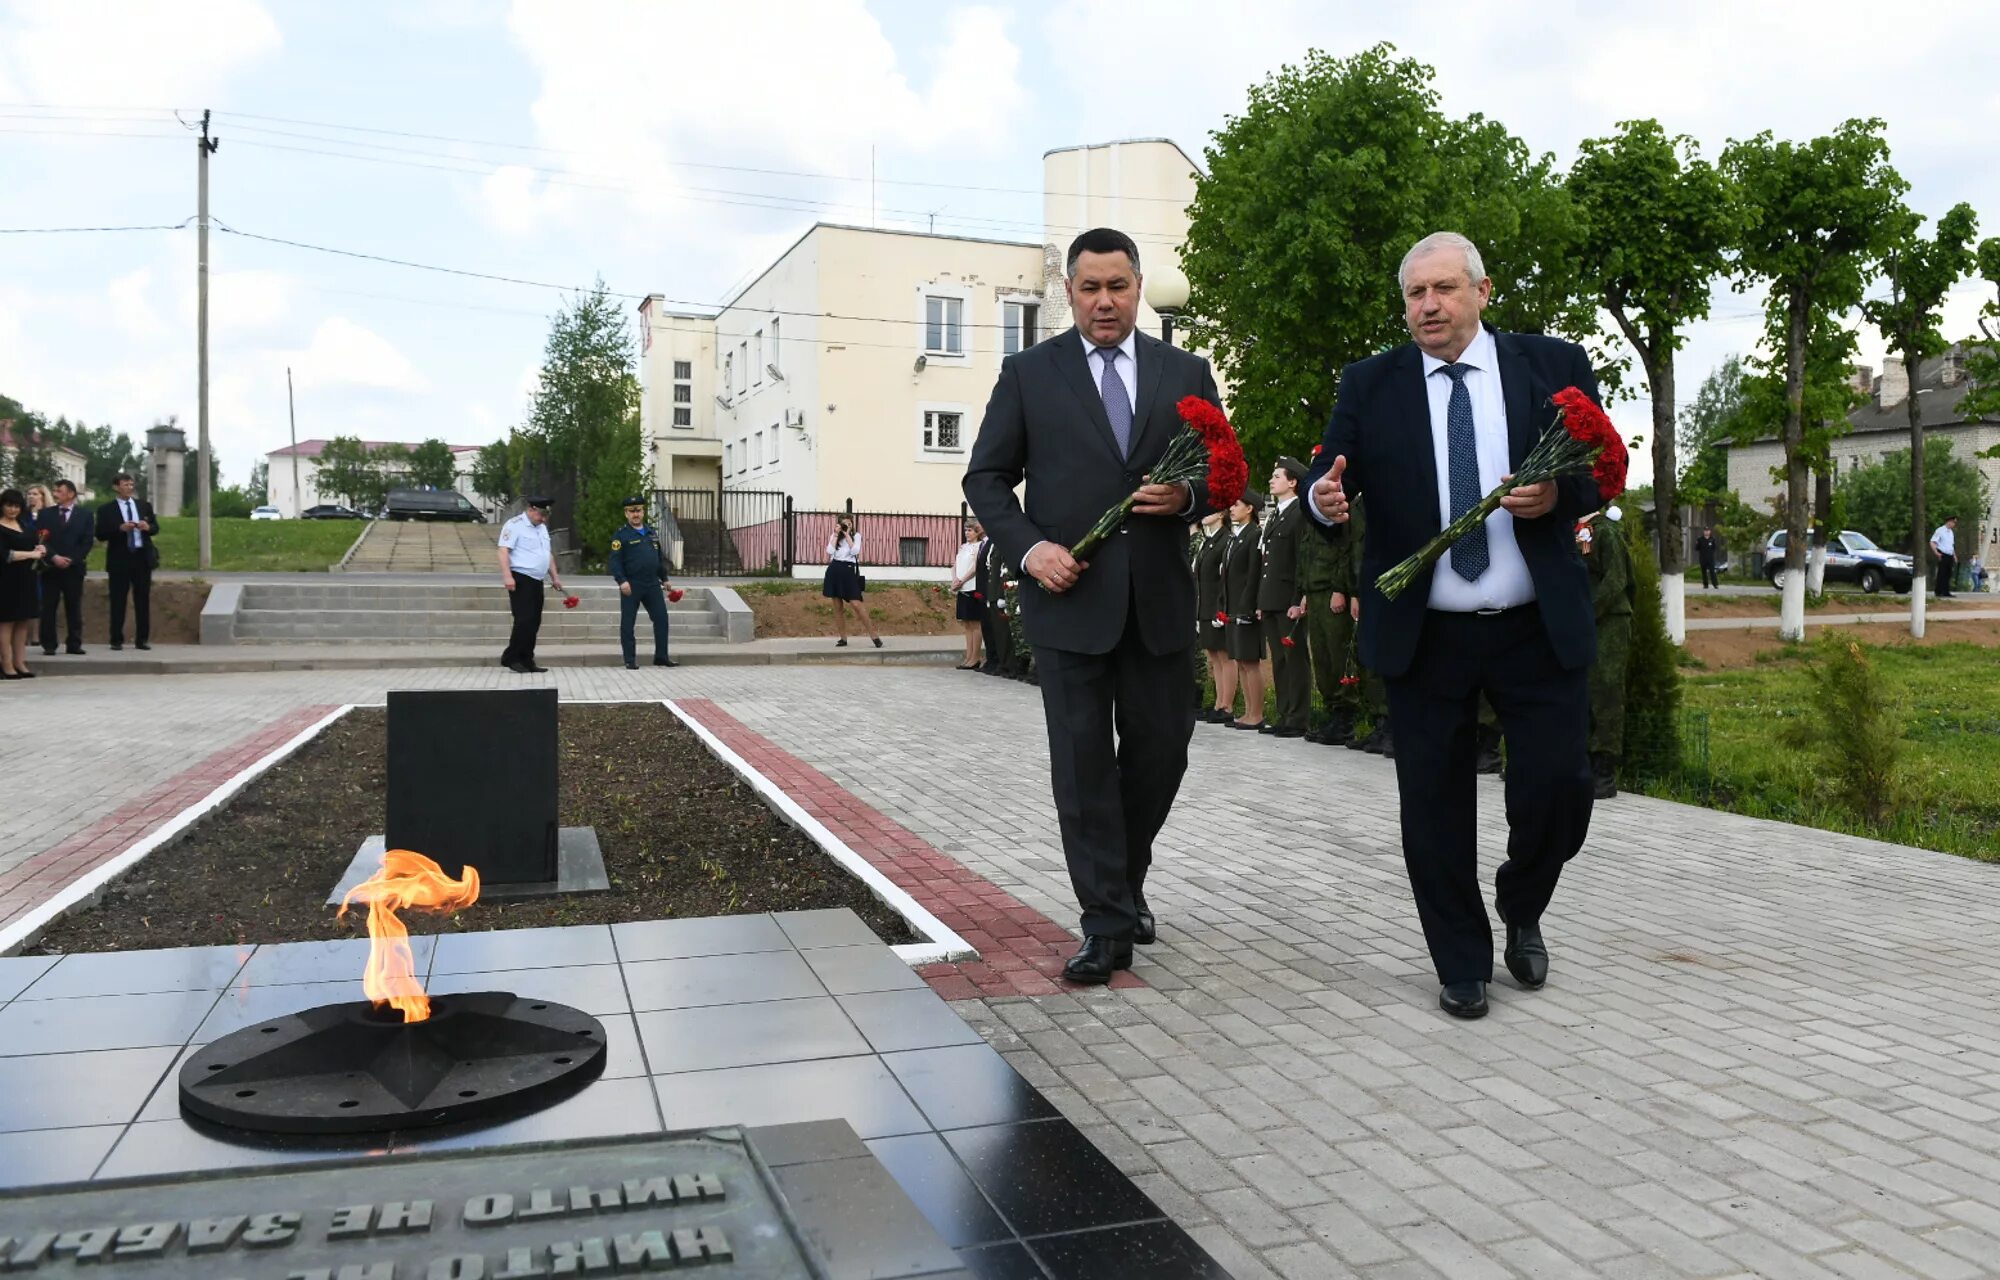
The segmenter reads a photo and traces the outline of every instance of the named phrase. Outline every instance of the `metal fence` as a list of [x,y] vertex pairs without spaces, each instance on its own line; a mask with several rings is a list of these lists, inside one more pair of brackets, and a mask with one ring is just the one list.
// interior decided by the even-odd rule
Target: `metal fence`
[[850,507],[839,510],[792,510],[789,514],[790,564],[826,564],[840,517],[850,517],[861,540],[861,564],[865,567],[952,568],[970,516],[963,503],[956,514],[855,511]]
[[652,491],[652,515],[676,571],[691,576],[786,576],[797,566],[825,565],[839,518],[851,517],[860,536],[863,567],[952,568],[970,515],[963,503],[956,513],[877,512],[855,511],[850,504],[835,510],[798,510],[783,492],[716,488],[712,489],[659,489]]

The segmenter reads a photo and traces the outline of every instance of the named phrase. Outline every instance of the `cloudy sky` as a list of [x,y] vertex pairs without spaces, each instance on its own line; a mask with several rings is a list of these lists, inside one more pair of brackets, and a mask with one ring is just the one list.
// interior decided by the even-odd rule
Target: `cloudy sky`
[[[195,142],[185,126],[211,107],[223,145],[211,168],[212,214],[235,232],[212,237],[213,429],[229,481],[286,438],[285,369],[297,381],[299,434],[483,443],[518,421],[558,291],[602,276],[612,290],[700,304],[723,299],[814,220],[866,222],[874,153],[880,221],[1001,238],[1039,238],[1040,155],[1055,146],[1133,136],[1171,136],[1195,155],[1255,81],[1312,46],[1344,54],[1385,39],[1436,67],[1447,110],[1487,113],[1567,163],[1581,138],[1650,115],[1708,148],[1765,129],[1803,139],[1853,115],[1882,115],[1914,205],[1931,216],[1968,199],[2000,235],[2000,166],[1994,163],[2000,88],[1990,69],[1990,0],[1914,0],[1892,11],[1856,0],[1689,0],[1673,6],[1550,1],[1406,6],[1303,0],[1235,4],[1062,0],[1012,5],[796,0],[737,5],[640,0],[351,0],[338,6],[302,0],[0,0],[0,228],[180,225],[195,213]],[[195,424],[194,232],[185,230],[0,235],[0,390],[44,410],[140,432],[163,415]],[[1756,341],[1755,301],[1725,292],[1681,358],[1684,395],[1724,356]],[[540,283],[501,283],[288,246],[252,235]],[[1969,285],[1951,300],[1950,328],[1968,331],[1978,301]],[[1617,412],[1637,432],[1648,411],[1635,402]],[[1880,340],[1863,333],[1864,358],[1880,360]]]

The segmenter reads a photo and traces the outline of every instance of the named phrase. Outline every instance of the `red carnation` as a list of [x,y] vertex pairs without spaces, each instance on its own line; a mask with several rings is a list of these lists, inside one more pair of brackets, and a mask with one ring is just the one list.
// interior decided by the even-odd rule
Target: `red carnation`
[[1229,620],[1227,612],[1219,611],[1215,615],[1215,621],[1219,624],[1226,624]]
[[1572,386],[1555,393],[1552,399],[1560,410],[1565,430],[1575,440],[1599,449],[1590,469],[1602,499],[1608,502],[1624,491],[1628,462],[1627,448],[1616,429],[1602,409],[1577,387]]
[[1361,679],[1357,676],[1349,675],[1340,677],[1339,684],[1343,686],[1359,685]]
[[1287,635],[1281,638],[1281,644],[1287,648],[1294,648],[1296,642],[1292,636]]
[[576,607],[580,604],[580,597],[573,595],[564,597],[563,601],[564,607],[572,609]]
[[975,591],[973,594],[974,601],[983,601],[985,598],[982,592]]
[[672,589],[667,594],[669,602],[678,602],[684,597],[685,593],[682,589]]
[[1323,450],[1324,444],[1315,444],[1308,459],[1316,459]]

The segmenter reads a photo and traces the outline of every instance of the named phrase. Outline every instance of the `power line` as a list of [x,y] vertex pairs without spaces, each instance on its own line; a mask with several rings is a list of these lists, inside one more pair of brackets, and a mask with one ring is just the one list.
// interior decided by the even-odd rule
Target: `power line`
[[185,229],[193,219],[189,218],[175,224],[33,227],[16,227],[0,228],[0,234],[53,234],[107,232],[166,231]]

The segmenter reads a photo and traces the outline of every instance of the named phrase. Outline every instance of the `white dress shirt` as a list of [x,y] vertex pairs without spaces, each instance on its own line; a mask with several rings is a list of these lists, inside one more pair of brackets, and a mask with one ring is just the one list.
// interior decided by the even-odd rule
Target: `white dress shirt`
[[[1511,608],[1536,599],[1534,585],[1514,535],[1514,517],[1502,508],[1486,519],[1489,560],[1486,570],[1475,580],[1467,582],[1452,567],[1450,550],[1435,565],[1428,604],[1431,609],[1458,612]],[[1481,496],[1493,490],[1511,470],[1506,412],[1493,333],[1483,327],[1457,361],[1470,367],[1463,377],[1473,414]],[[1420,351],[1429,411],[1441,528],[1452,521],[1447,407],[1454,383],[1442,370],[1446,362]]]
[[[136,523],[140,520],[135,499],[119,498],[122,521]],[[128,531],[128,546],[134,550],[142,547],[142,534],[140,529],[136,527]]]
[[955,557],[954,577],[964,579],[958,590],[960,594],[976,592],[976,573],[979,556],[984,545],[982,541],[961,543]]
[[1955,556],[1955,531],[1947,525],[1940,525],[1931,536],[1931,542],[1940,555]]
[[830,562],[837,561],[857,564],[861,553],[862,535],[857,531],[848,536],[844,541],[837,531],[829,540],[826,551]]
[[525,512],[508,520],[503,526],[498,541],[499,546],[508,550],[510,573],[545,581],[549,574],[551,560],[550,539],[546,526],[535,524]]

